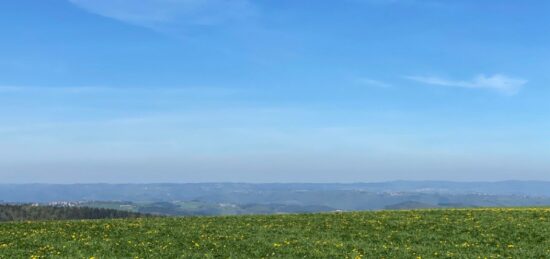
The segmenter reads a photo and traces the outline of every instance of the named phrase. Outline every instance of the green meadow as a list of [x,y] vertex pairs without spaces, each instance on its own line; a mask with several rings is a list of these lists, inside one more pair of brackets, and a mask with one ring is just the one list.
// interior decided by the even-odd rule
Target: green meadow
[[550,208],[491,208],[487,209],[452,209],[358,212],[281,215],[162,218],[62,221],[12,222],[0,224],[0,258],[187,258],[550,258]]

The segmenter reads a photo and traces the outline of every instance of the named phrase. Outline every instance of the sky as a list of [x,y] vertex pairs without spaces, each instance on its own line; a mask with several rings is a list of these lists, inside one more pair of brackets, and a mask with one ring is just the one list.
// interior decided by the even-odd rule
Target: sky
[[550,1],[483,0],[276,0],[19,0],[0,1],[0,183],[57,183],[242,182],[369,182],[399,180],[498,181],[503,180],[550,180],[550,87]]

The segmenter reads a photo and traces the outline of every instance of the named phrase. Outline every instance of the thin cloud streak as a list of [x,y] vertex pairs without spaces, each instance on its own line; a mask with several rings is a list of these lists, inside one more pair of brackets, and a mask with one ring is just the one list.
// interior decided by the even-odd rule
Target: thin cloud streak
[[407,76],[404,78],[417,82],[425,84],[441,86],[465,88],[476,89],[488,89],[507,95],[515,95],[521,90],[528,81],[520,78],[515,78],[500,74],[496,74],[491,76],[481,74],[470,80],[453,80],[432,76]]
[[359,84],[368,86],[372,87],[383,88],[388,88],[392,87],[392,85],[388,83],[381,81],[369,78],[364,78],[364,77],[362,78],[358,78],[354,80],[355,82]]
[[91,13],[118,20],[123,22],[156,30],[169,30],[171,26],[179,28],[187,26],[210,26],[224,24],[235,21],[244,20],[257,15],[257,8],[247,0],[142,0],[138,1],[128,0],[67,0],[74,5]]

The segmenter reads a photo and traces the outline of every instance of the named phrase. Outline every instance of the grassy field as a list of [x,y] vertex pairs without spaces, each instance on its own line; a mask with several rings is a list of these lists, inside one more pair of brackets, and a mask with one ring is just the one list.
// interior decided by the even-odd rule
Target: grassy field
[[204,217],[68,221],[1,223],[0,227],[0,258],[37,258],[58,256],[68,258],[174,258],[178,257],[205,258],[213,257],[234,258],[256,258],[269,257],[292,258],[298,257],[317,258],[537,258],[550,258],[550,209],[534,208],[530,209],[473,209],[361,212],[296,215]]

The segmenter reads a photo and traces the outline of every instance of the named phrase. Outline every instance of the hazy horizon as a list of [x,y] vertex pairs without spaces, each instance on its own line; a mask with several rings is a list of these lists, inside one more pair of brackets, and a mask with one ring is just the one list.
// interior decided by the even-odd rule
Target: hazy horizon
[[49,0],[41,1],[21,0],[0,3],[0,170],[0,183],[168,183],[211,182],[348,183],[404,180],[423,181],[427,180],[468,182],[522,180],[550,181],[550,73],[550,27],[546,26],[550,2],[501,0],[480,1],[406,0],[320,0],[316,1],[188,0]]

